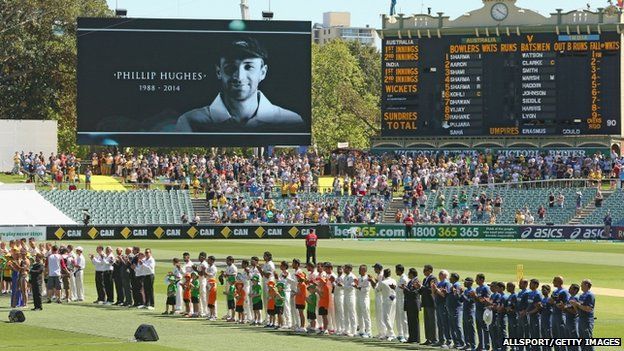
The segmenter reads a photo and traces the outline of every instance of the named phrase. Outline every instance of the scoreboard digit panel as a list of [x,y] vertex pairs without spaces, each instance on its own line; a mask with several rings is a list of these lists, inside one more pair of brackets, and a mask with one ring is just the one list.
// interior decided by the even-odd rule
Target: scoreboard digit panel
[[586,35],[561,35],[541,33],[533,34],[488,37],[462,36],[445,36],[441,38],[422,38],[384,39],[382,45],[382,136],[528,136],[551,135],[595,135],[620,134],[620,35],[613,33]]

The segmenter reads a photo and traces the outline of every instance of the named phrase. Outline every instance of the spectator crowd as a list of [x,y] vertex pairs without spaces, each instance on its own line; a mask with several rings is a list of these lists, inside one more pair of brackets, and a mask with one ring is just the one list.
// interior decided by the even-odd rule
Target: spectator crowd
[[[558,179],[562,180],[587,179],[598,181],[610,179],[613,188],[624,174],[621,170],[623,162],[618,156],[597,154],[584,157],[543,154],[532,156],[469,152],[451,154],[375,155],[354,151],[338,152],[323,156],[313,153],[298,155],[278,155],[262,158],[231,155],[209,155],[178,153],[161,154],[154,151],[142,153],[111,150],[108,152],[94,153],[89,160],[81,161],[72,153],[51,154],[48,158],[41,153],[15,153],[14,173],[23,173],[30,181],[46,183],[62,190],[65,182],[70,189],[75,189],[79,174],[84,174],[85,188],[89,188],[92,175],[110,175],[133,187],[145,189],[160,183],[166,189],[188,189],[192,196],[206,198],[209,216],[201,221],[219,223],[261,222],[284,223],[337,223],[341,222],[372,223],[380,222],[387,204],[395,194],[402,195],[405,208],[395,214],[395,222],[403,222],[410,214],[416,223],[446,223],[467,224],[475,220],[482,223],[495,223],[505,200],[499,196],[487,197],[485,193],[469,198],[465,192],[452,198],[450,207],[443,204],[448,200],[438,190],[442,187],[457,186],[492,187],[496,184],[505,183],[512,187],[534,186],[533,182]],[[529,224],[544,219],[548,208],[518,208],[515,219],[518,224]],[[424,208],[430,196],[435,196],[435,208]],[[331,186],[319,181],[323,177],[334,177]],[[563,195],[555,194],[555,202],[559,207]]]

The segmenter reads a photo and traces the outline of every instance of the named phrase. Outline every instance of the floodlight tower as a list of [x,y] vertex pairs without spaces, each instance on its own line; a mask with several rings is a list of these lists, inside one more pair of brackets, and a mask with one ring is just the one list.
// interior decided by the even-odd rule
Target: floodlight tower
[[250,20],[250,14],[248,0],[241,0],[240,6],[241,10],[241,14],[242,20]]

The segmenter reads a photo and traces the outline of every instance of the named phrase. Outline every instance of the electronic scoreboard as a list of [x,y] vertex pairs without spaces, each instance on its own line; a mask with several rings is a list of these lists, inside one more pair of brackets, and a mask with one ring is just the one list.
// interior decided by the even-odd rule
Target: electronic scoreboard
[[382,136],[523,136],[556,135],[597,135],[620,134],[620,34],[611,33],[580,35],[534,34],[491,36],[446,36],[430,38],[385,38],[382,47]]

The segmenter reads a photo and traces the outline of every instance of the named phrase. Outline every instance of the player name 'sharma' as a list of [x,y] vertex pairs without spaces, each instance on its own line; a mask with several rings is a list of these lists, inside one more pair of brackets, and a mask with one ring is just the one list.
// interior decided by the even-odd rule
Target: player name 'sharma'
[[198,81],[202,80],[207,76],[201,72],[165,72],[143,71],[118,71],[113,74],[117,80],[157,80],[155,79],[164,80],[193,81]]
[[471,85],[469,84],[451,84],[450,86],[450,90],[468,90],[472,89]]
[[451,76],[453,77],[449,77],[450,82],[455,83],[470,83],[471,81],[471,77],[469,76],[459,76],[455,77]]
[[452,54],[454,55],[450,55],[450,59],[453,60],[467,60],[471,59],[471,55],[469,54]]

